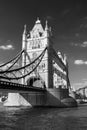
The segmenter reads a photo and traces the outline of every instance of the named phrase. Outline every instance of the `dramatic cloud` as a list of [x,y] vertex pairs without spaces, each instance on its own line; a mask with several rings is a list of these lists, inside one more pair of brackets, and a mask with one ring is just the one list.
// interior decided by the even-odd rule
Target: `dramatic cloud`
[[15,48],[10,44],[8,45],[2,45],[1,44],[0,49],[5,50],[13,50]]
[[80,60],[76,60],[75,59],[74,64],[79,65],[87,65],[87,61]]

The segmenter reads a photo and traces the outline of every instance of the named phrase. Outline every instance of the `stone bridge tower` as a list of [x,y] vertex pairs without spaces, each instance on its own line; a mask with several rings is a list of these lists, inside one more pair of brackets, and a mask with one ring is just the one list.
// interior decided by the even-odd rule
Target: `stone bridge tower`
[[[36,71],[36,73],[34,72],[24,79],[22,81],[23,84],[27,84],[26,83],[29,77],[37,76],[41,76],[40,77],[44,83],[47,88],[52,88],[53,86],[53,78],[52,63],[51,52],[51,48],[50,44],[49,39],[51,36],[51,32],[49,28],[48,27],[47,20],[46,23],[45,28],[44,30],[41,24],[41,22],[38,18],[33,28],[28,34],[26,30],[26,25],[25,25],[23,34],[22,39],[22,49],[25,49],[29,56],[30,56],[30,60],[33,61],[33,59],[37,58],[45,48],[47,45],[48,50],[46,50],[46,52],[41,62]],[[25,56],[26,55],[23,55],[22,60],[22,66],[23,66],[27,64],[28,64],[29,61],[28,60]],[[24,71],[23,73],[25,73]]]

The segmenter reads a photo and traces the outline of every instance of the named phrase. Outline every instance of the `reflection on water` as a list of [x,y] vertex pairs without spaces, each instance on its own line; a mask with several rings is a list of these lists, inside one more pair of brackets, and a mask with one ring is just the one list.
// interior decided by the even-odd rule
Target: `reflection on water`
[[0,130],[87,130],[87,107],[86,105],[75,108],[27,108],[23,107],[19,108],[11,107],[0,107]]

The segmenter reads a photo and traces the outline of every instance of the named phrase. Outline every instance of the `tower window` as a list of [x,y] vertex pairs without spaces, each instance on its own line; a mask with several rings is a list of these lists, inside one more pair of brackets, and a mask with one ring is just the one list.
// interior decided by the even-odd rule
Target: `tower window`
[[40,37],[43,35],[41,34],[43,33],[39,32]]

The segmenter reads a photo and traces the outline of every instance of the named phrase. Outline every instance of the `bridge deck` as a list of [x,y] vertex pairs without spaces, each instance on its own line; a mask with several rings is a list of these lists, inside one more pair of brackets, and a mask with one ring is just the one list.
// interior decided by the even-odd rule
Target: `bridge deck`
[[37,92],[46,91],[46,89],[44,88],[37,87],[24,85],[22,84],[15,83],[4,81],[0,81],[0,90],[2,91],[15,92],[20,92],[18,93],[23,92],[28,92],[32,91],[33,92]]

